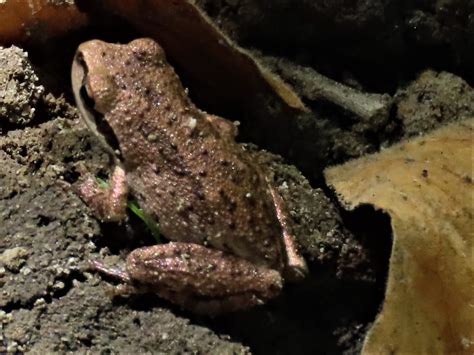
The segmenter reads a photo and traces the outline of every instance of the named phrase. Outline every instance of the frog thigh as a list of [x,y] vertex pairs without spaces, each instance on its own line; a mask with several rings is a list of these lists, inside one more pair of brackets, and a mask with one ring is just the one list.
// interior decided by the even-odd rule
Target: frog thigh
[[173,242],[167,244],[148,247],[135,250],[127,257],[127,273],[134,284],[142,285],[149,291],[155,292],[160,296],[195,312],[207,314],[214,314],[244,309],[254,305],[261,304],[279,294],[283,283],[280,273],[275,270],[256,265],[246,260],[221,251],[190,243]]

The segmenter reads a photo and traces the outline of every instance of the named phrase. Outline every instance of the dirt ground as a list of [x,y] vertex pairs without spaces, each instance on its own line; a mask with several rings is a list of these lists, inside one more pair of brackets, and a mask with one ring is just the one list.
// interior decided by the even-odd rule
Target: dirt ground
[[[271,6],[260,0],[224,1],[209,0],[197,2],[236,41],[252,49],[261,60],[294,87],[311,111],[294,119],[292,150],[280,156],[261,149],[267,145],[252,134],[239,136],[258,161],[273,170],[275,183],[288,206],[300,248],[310,267],[310,275],[303,283],[286,285],[282,294],[264,306],[214,318],[193,315],[153,295],[114,298],[110,296],[110,281],[87,271],[88,261],[98,259],[120,266],[131,249],[154,243],[140,221],[132,215],[125,225],[99,223],[74,191],[82,166],[98,175],[105,176],[110,172],[110,158],[80,119],[72,98],[67,71],[78,40],[95,36],[93,28],[62,40],[70,41],[57,67],[44,59],[37,46],[29,47],[29,59],[19,47],[0,48],[0,352],[23,353],[77,352],[106,353],[208,353],[228,354],[249,353],[265,354],[358,353],[366,332],[382,304],[391,243],[390,221],[387,216],[368,207],[349,214],[343,211],[320,175],[324,167],[376,151],[402,139],[421,134],[450,121],[472,116],[474,112],[474,93],[470,85],[474,76],[470,64],[473,42],[474,17],[465,14],[472,10],[464,1],[414,2],[408,7],[401,4],[389,6],[380,1],[358,1],[350,6],[341,1],[297,1],[296,7],[282,0]],[[317,99],[312,83],[320,80],[319,72],[360,92],[375,94],[369,99],[386,104],[385,114],[372,118],[361,117],[347,105]],[[108,40],[106,32],[99,32],[102,39]]]

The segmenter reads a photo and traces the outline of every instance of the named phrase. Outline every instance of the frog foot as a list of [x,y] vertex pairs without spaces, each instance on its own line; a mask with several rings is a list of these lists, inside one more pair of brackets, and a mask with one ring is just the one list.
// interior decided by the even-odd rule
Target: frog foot
[[80,185],[78,193],[81,198],[89,207],[97,218],[104,222],[121,221],[126,218],[126,211],[128,190],[125,171],[119,165],[114,170],[113,174],[107,187],[100,186],[99,182],[90,174],[85,177]]

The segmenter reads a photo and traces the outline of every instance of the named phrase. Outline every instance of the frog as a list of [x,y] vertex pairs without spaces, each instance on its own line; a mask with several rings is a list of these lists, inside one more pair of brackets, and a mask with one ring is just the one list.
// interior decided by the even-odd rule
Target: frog
[[180,79],[166,57],[164,49],[152,38],[140,38],[125,44],[110,43],[95,39],[80,44],[74,57],[71,73],[72,89],[79,112],[88,127],[110,154],[113,167],[107,188],[103,188],[92,174],[82,174],[78,194],[102,222],[121,222],[127,219],[127,199],[131,195],[146,214],[158,222],[160,231],[169,242],[135,249],[128,254],[124,268],[106,266],[100,259],[91,262],[92,269],[121,281],[114,294],[152,293],[193,313],[214,315],[242,310],[265,303],[279,295],[286,281],[295,282],[303,279],[308,273],[306,261],[299,251],[295,236],[292,232],[289,213],[284,200],[272,184],[271,172],[259,165],[245,147],[235,141],[239,130],[233,122],[199,109],[191,100]]

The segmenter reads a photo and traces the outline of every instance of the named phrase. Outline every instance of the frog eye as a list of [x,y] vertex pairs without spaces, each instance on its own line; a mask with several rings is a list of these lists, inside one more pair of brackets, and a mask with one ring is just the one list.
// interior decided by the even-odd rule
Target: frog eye
[[165,59],[165,54],[163,48],[156,42],[150,38],[142,38],[130,42],[128,45],[132,50],[135,56],[140,62],[147,63],[151,63],[156,64]]

